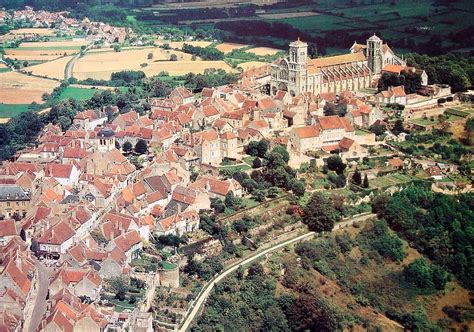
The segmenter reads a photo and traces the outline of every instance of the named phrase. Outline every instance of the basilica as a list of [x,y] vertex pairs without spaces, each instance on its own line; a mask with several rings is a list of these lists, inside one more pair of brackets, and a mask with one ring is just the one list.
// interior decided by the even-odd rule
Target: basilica
[[385,66],[391,64],[405,66],[405,61],[399,57],[377,36],[373,35],[363,44],[354,43],[349,54],[312,59],[308,58],[308,44],[298,39],[289,45],[289,58],[281,58],[272,63],[270,89],[273,95],[279,90],[289,91],[293,95],[298,95],[305,92],[311,92],[315,94],[332,92],[337,93],[344,91],[355,91],[370,87],[373,81],[382,71]]

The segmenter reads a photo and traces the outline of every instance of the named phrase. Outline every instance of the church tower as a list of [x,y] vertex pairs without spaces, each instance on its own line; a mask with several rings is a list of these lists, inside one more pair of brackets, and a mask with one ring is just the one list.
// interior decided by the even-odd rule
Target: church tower
[[374,34],[374,35],[367,40],[367,52],[368,66],[373,74],[380,74],[382,70],[383,58],[382,45],[383,43],[381,39]]
[[289,79],[288,90],[292,96],[298,95],[306,91],[307,79],[307,72],[308,50],[308,44],[301,41],[298,37],[298,40],[289,44]]
[[116,148],[115,147],[115,134],[113,130],[110,128],[106,127],[102,129],[97,133],[97,147],[98,151],[105,152],[111,151]]

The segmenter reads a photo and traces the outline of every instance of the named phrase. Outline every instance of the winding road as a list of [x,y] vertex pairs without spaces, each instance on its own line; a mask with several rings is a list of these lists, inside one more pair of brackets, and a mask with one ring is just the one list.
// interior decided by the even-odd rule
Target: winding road
[[[307,233],[273,246],[231,265],[227,269],[216,276],[205,286],[206,288],[197,299],[194,306],[181,327],[178,331],[184,332],[188,330],[199,312],[201,307],[205,302],[209,296],[215,285],[221,281],[241,266],[251,263],[256,260],[267,254],[292,244],[312,237],[318,233],[313,232],[309,232]],[[375,214],[369,213],[345,220],[336,224],[332,230],[335,231],[349,226],[358,221],[364,221],[375,217]]]
[[81,57],[81,55],[85,54],[94,44],[92,44],[94,43],[90,44],[83,50],[82,50],[78,53],[66,64],[65,71],[65,78],[66,80],[72,77],[73,77],[73,70],[75,62]]

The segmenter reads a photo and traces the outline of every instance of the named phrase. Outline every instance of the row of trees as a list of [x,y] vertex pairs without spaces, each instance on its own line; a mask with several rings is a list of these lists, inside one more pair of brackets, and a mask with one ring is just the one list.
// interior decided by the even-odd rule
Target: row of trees
[[224,53],[220,51],[214,47],[205,47],[193,46],[189,44],[184,43],[182,49],[184,52],[192,54],[200,57],[206,60],[223,60],[224,58]]

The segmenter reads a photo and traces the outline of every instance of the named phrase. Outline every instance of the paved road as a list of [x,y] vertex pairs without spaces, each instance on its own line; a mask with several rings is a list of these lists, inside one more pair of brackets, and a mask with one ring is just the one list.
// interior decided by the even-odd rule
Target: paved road
[[37,261],[36,266],[38,273],[38,287],[35,301],[31,316],[27,317],[25,324],[24,331],[31,332],[36,331],[47,308],[47,303],[46,299],[49,286],[49,280],[50,274],[47,268],[41,262]]
[[[184,332],[188,330],[199,311],[201,307],[205,302],[216,284],[238,269],[241,265],[245,265],[258,259],[267,254],[282,248],[288,245],[313,237],[316,233],[314,232],[310,232],[276,245],[232,265],[220,274],[212,279],[205,290],[196,301],[193,308],[180,329],[180,331]],[[363,221],[375,217],[375,214],[364,214],[338,223],[334,226],[333,231],[349,226],[358,221]]]
[[73,71],[74,65],[77,60],[80,56],[89,50],[93,45],[94,44],[89,44],[86,48],[78,53],[66,64],[65,73],[65,78],[66,80],[72,77],[73,75]]

